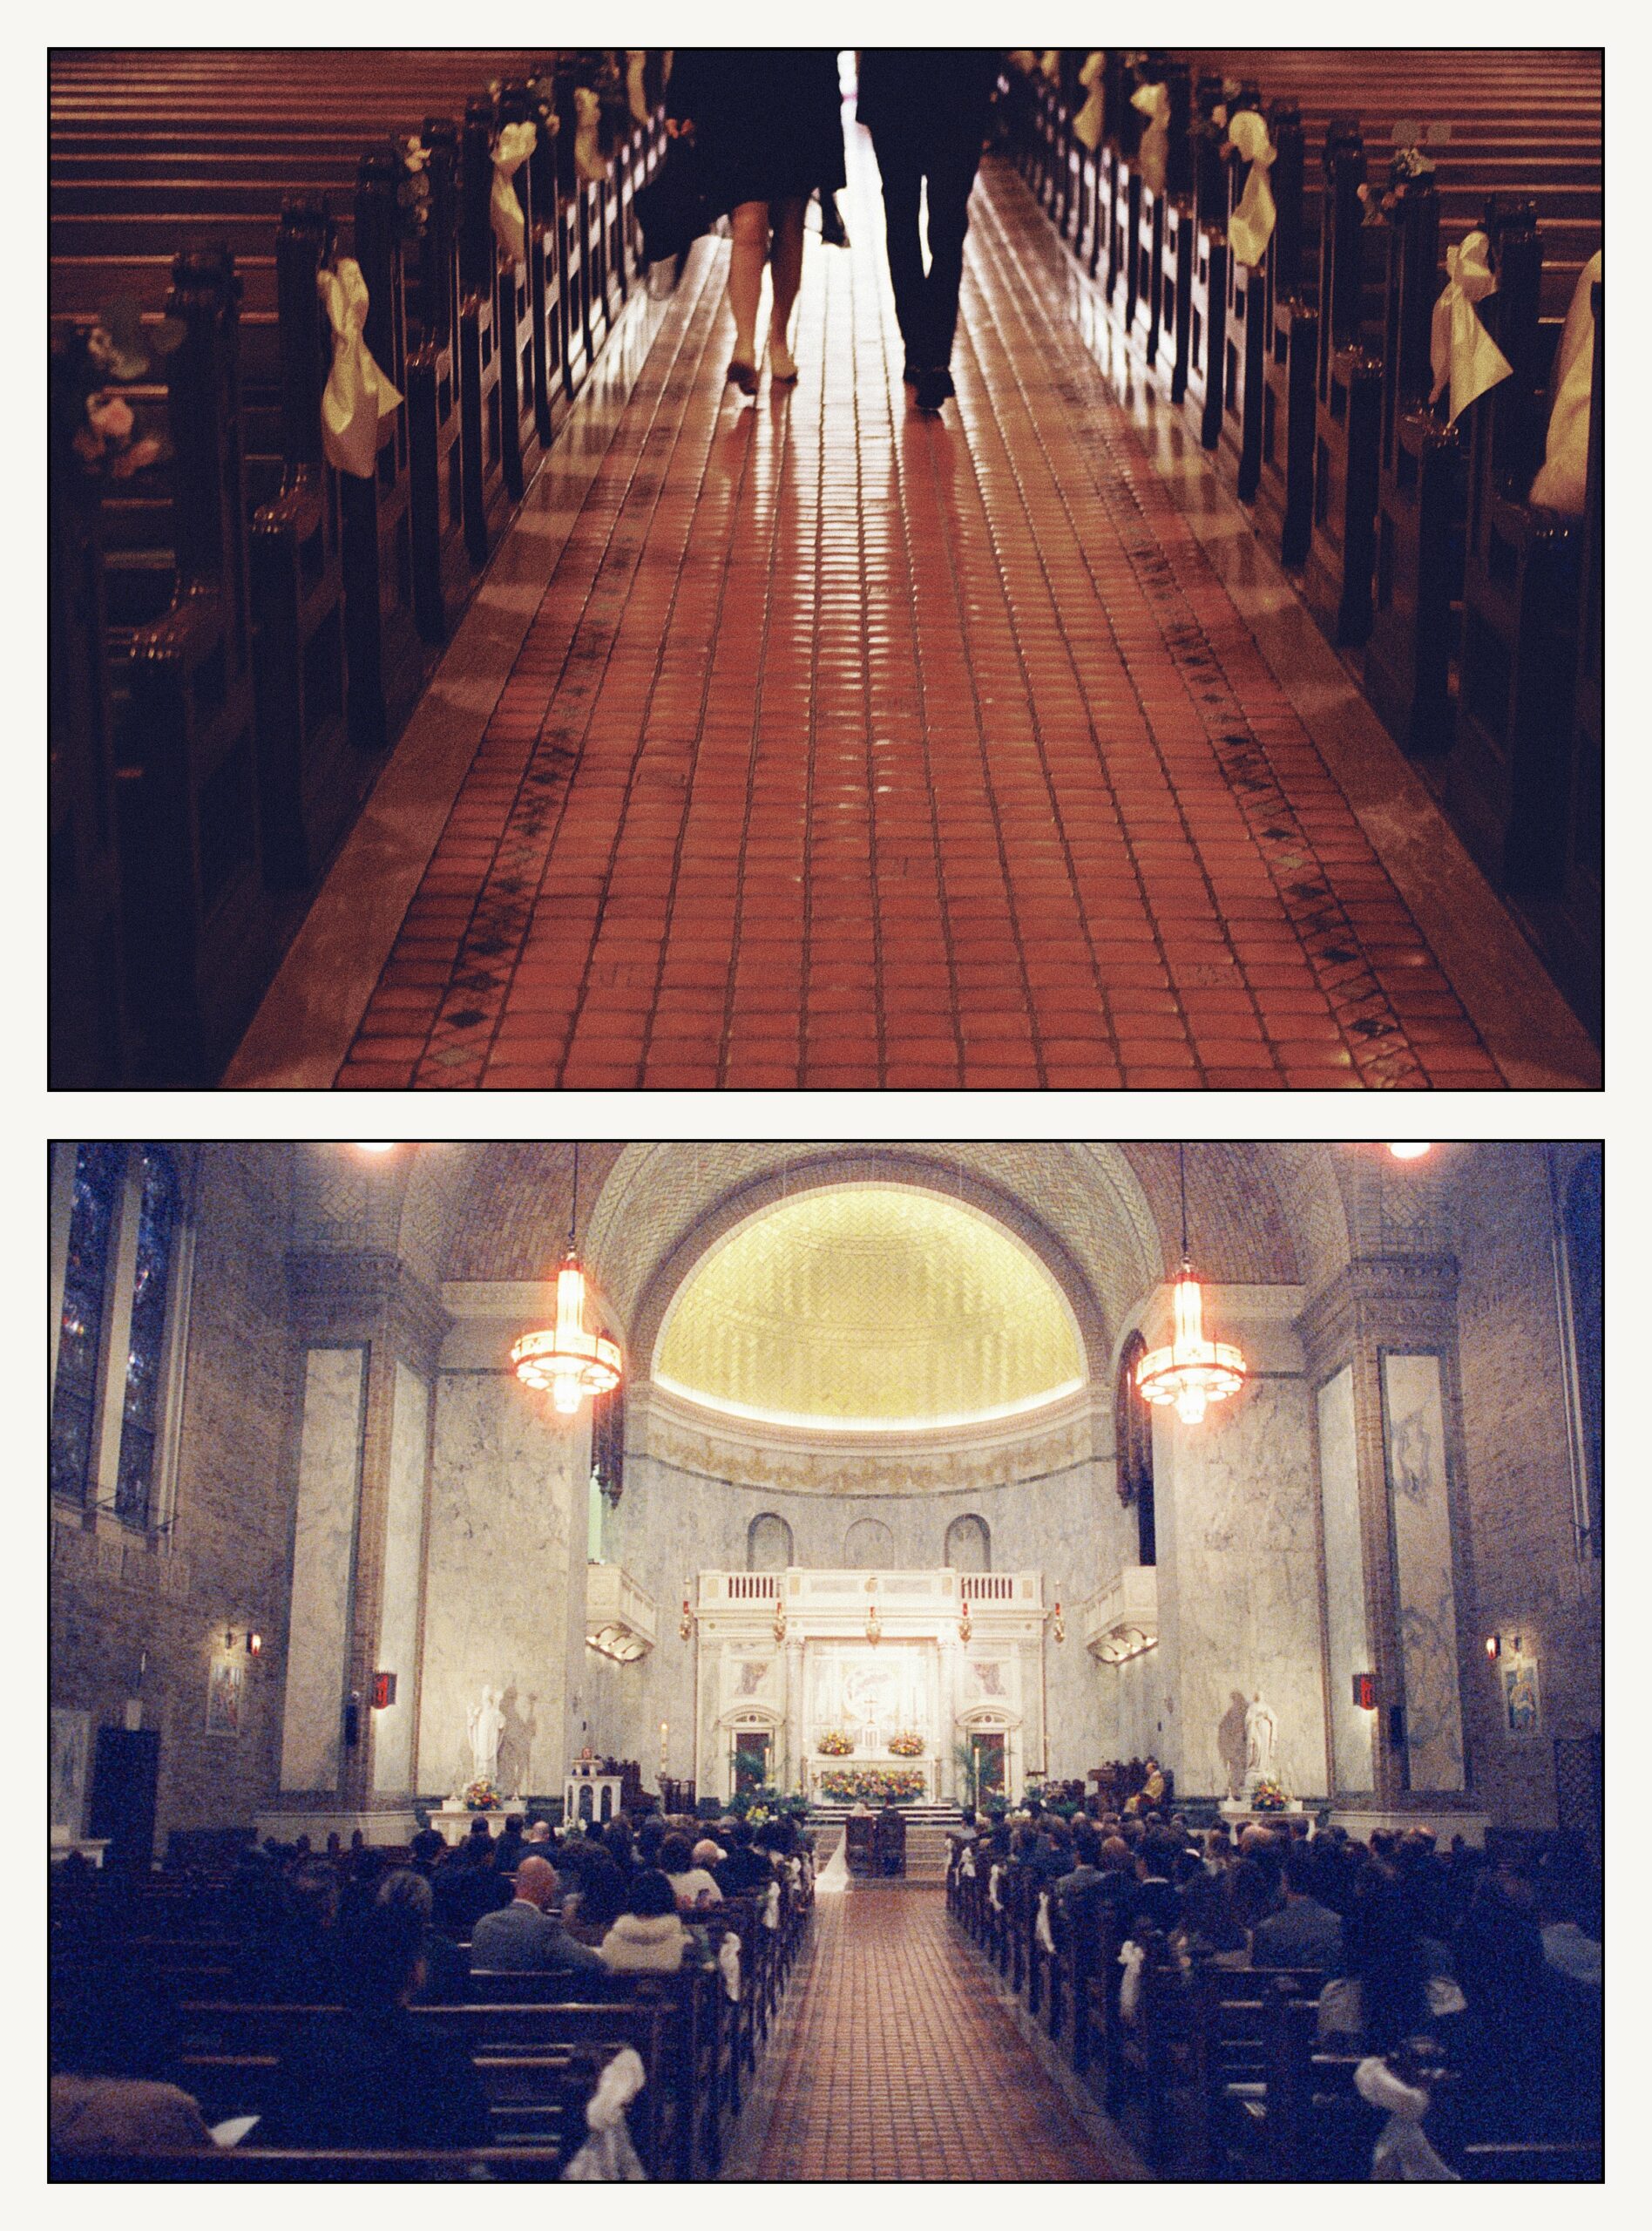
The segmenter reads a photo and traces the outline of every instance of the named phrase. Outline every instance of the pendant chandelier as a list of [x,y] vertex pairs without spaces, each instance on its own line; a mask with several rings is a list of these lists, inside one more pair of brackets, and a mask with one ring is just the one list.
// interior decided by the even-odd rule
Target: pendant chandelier
[[575,1246],[579,1175],[579,1143],[576,1140],[567,1246],[558,1273],[555,1325],[522,1336],[511,1347],[511,1360],[518,1378],[530,1387],[551,1393],[556,1411],[565,1415],[575,1415],[585,1396],[610,1393],[620,1384],[622,1372],[621,1351],[615,1340],[586,1328],[586,1278]]
[[1242,1386],[1246,1373],[1245,1361],[1238,1347],[1204,1338],[1202,1286],[1192,1273],[1188,1250],[1184,1143],[1178,1146],[1181,1234],[1181,1268],[1174,1290],[1174,1327],[1171,1345],[1143,1354],[1136,1368],[1135,1385],[1145,1400],[1153,1404],[1174,1404],[1183,1422],[1195,1426],[1202,1421],[1209,1404],[1234,1394]]

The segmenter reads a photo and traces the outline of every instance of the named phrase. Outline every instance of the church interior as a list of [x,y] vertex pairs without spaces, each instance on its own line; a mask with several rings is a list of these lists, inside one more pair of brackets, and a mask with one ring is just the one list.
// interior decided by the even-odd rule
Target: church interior
[[1602,1868],[1602,1149],[1594,1142],[58,1142],[50,1163],[51,2174],[62,2181],[771,2180],[1594,2181],[1601,2174]]
[[[61,48],[49,67],[51,1079],[63,1088],[1598,1088],[1603,1024],[1603,53],[1598,47],[940,50],[880,122],[862,100],[856,53],[826,50],[825,148],[808,176],[713,194],[686,166],[713,160],[711,122],[684,116],[690,66],[759,87],[724,138],[801,148],[766,50]],[[937,166],[964,161],[947,363],[915,363],[905,290],[938,287]],[[897,246],[918,187],[885,190],[952,113],[942,68],[974,55],[996,74],[996,98],[926,169],[929,247]],[[741,333],[736,270],[778,316],[762,364]],[[763,280],[737,219],[785,206]]]

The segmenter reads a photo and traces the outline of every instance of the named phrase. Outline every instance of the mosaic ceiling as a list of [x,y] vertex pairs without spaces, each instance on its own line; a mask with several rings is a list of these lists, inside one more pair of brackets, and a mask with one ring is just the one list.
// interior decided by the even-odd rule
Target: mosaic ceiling
[[656,1386],[728,1415],[841,1431],[956,1427],[1036,1409],[1074,1391],[1086,1376],[1079,1332],[1067,1302],[1045,1265],[1020,1240],[978,1210],[913,1186],[850,1183],[810,1191],[765,1208],[711,1247],[677,1293],[657,1341],[652,1374]]

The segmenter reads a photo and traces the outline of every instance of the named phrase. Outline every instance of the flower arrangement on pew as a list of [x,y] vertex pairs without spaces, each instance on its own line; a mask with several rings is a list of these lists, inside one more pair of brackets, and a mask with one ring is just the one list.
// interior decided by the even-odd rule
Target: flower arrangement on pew
[[1283,1812],[1288,1809],[1290,1803],[1289,1794],[1276,1780],[1264,1778],[1258,1780],[1250,1794],[1250,1806],[1254,1811],[1264,1813]]
[[463,1793],[463,1801],[466,1809],[474,1812],[488,1812],[502,1810],[504,1801],[491,1780],[486,1777],[479,1777],[467,1785]]
[[847,1733],[834,1730],[823,1733],[817,1739],[817,1752],[823,1756],[843,1758],[851,1756],[854,1749],[853,1740]]
[[902,1731],[890,1737],[888,1747],[892,1755],[904,1758],[916,1758],[923,1755],[925,1748],[925,1739],[922,1733],[916,1731]]

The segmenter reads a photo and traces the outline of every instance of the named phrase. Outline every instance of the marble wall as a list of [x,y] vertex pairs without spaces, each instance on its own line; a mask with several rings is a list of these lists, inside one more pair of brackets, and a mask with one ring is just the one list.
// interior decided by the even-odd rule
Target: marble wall
[[414,1787],[412,1751],[418,1671],[416,1663],[420,1568],[426,1496],[430,1389],[424,1380],[401,1361],[395,1365],[389,1474],[389,1492],[379,1626],[378,1667],[397,1676],[396,1702],[374,1713],[373,1788],[378,1794],[407,1793]]
[[361,1347],[310,1350],[306,1361],[281,1773],[281,1790],[328,1790],[337,1787],[356,1511],[360,1488],[365,1353]]
[[487,1685],[499,1696],[505,1719],[498,1773],[507,1792],[559,1789],[565,1760],[572,1570],[579,1572],[579,1618],[583,1621],[586,1502],[577,1450],[539,1405],[525,1400],[515,1380],[503,1373],[442,1372],[437,1380],[417,1775],[422,1792],[442,1794],[469,1776],[467,1714]]
[[1436,1355],[1387,1353],[1383,1357],[1383,1398],[1385,1455],[1405,1700],[1405,1727],[1409,1787],[1418,1791],[1460,1791],[1466,1785],[1449,1492],[1439,1360]]
[[1371,1671],[1360,1525],[1358,1474],[1352,1366],[1344,1366],[1317,1393],[1318,1453],[1324,1560],[1330,1729],[1336,1791],[1339,1794],[1369,1793],[1373,1787],[1372,1713],[1353,1703],[1352,1676]]
[[981,1516],[990,1529],[994,1569],[1042,1570],[1047,1604],[1061,1600],[1069,1631],[1064,1644],[1046,1638],[1047,1772],[1077,1776],[1110,1753],[1107,1705],[1113,1675],[1090,1659],[1077,1632],[1079,1608],[1104,1576],[1101,1567],[1127,1529],[1113,1488],[1111,1462],[1073,1465],[1050,1477],[966,1492],[910,1497],[789,1496],[705,1478],[648,1456],[627,1461],[625,1495],[608,1531],[606,1554],[627,1568],[660,1605],[660,1633],[654,1651],[634,1665],[588,1674],[582,1685],[593,1747],[658,1762],[660,1720],[670,1723],[671,1773],[691,1773],[694,1645],[677,1635],[680,1603],[690,1577],[703,1569],[745,1570],[749,1521],[763,1512],[780,1516],[792,1528],[796,1563],[829,1568],[841,1563],[849,1528],[872,1511],[891,1531],[893,1570],[917,1570],[942,1563],[947,1525],[966,1513]]
[[1190,1429],[1168,1410],[1156,1413],[1154,1435],[1161,1644],[1140,1663],[1159,1660],[1158,1687],[1167,1714],[1159,1755],[1175,1766],[1179,1790],[1188,1795],[1220,1795],[1243,1780],[1243,1705],[1260,1690],[1279,1725],[1275,1770],[1294,1795],[1324,1794],[1327,1775],[1321,1665],[1314,1472],[1307,1384],[1297,1375],[1256,1375],[1241,1395]]

